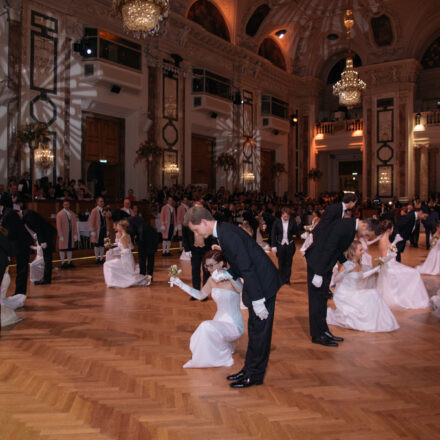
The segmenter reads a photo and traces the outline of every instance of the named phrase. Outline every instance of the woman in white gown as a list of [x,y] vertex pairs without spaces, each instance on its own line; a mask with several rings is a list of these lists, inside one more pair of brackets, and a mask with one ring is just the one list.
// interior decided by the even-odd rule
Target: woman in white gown
[[364,281],[373,276],[380,268],[366,270],[361,264],[362,256],[364,252],[362,243],[358,240],[354,240],[346,252],[346,257],[352,264],[347,268],[342,267],[340,273],[335,277],[336,287],[334,294],[334,301],[336,309],[328,308],[327,313],[327,323],[338,326],[351,329],[370,332],[387,332],[397,330],[399,326],[393,314],[376,289],[368,288],[363,288]]
[[417,271],[422,274],[436,275],[440,275],[440,223],[437,225],[435,234],[431,238],[431,248],[428,254],[424,263],[416,267]]
[[195,289],[184,283],[178,277],[171,277],[170,286],[176,285],[194,298],[201,300],[211,295],[217,306],[217,312],[212,320],[203,321],[198,327],[191,337],[190,344],[190,349],[192,353],[192,359],[185,364],[183,368],[204,368],[211,367],[232,366],[234,362],[232,355],[234,351],[234,342],[244,333],[244,325],[240,308],[240,292],[242,288],[241,283],[233,280],[231,275],[226,269],[226,261],[221,251],[217,250],[210,250],[204,257],[206,269],[210,272],[211,276],[203,287],[201,291]]
[[127,232],[128,224],[128,220],[123,220],[117,223],[117,248],[111,249],[106,253],[106,261],[103,267],[104,277],[107,287],[114,287],[125,288],[133,286],[145,286],[149,285],[152,277],[141,275],[136,267],[134,258],[132,252],[133,247],[130,236]]
[[7,268],[2,279],[0,288],[1,292],[0,297],[1,311],[1,315],[0,319],[1,323],[1,327],[5,327],[17,323],[23,319],[17,315],[14,308],[22,307],[23,303],[19,304],[10,304],[10,302],[14,300],[14,295],[11,297],[6,297],[7,291],[9,287],[10,283],[10,276]]
[[393,226],[392,222],[388,220],[383,220],[381,226],[383,232],[379,244],[379,252],[381,258],[392,257],[389,261],[384,264],[379,273],[377,284],[377,289],[390,308],[403,309],[416,309],[429,307],[429,297],[422,279],[418,271],[415,269],[400,263],[395,260],[396,253],[394,247],[389,238],[393,230]]

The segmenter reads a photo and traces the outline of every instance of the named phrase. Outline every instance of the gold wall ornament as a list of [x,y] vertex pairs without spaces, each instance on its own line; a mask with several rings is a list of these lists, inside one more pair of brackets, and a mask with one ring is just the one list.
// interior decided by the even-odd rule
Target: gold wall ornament
[[54,155],[51,149],[47,145],[41,144],[40,144],[36,150],[34,152],[34,157],[35,165],[42,169],[48,169],[54,166]]
[[169,9],[169,0],[113,0],[113,14],[117,16],[121,19],[125,31],[132,34],[137,38],[145,37],[149,35],[156,35],[160,32],[161,23],[168,17]]

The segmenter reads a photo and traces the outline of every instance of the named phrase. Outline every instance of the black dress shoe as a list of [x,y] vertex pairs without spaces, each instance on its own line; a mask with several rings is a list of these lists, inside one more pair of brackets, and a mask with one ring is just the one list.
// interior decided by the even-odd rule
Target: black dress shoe
[[34,284],[37,285],[42,285],[51,284],[51,282],[49,281],[41,280],[37,280],[39,281],[35,281]]
[[246,388],[255,385],[261,385],[263,384],[263,380],[257,380],[247,377],[245,377],[235,382],[232,382],[230,385],[231,388]]
[[245,372],[246,371],[242,370],[237,373],[227,376],[227,380],[233,381],[237,381],[240,380],[245,377]]
[[190,297],[189,300],[192,301],[196,301],[196,298],[192,297]]
[[328,331],[329,332],[324,332],[324,335],[329,339],[333,341],[340,342],[344,341],[344,338],[340,337],[338,337],[334,335],[330,332]]
[[330,347],[338,347],[338,344],[335,342],[331,340],[326,336],[323,336],[319,337],[312,337],[312,343],[318,344]]
[[74,268],[76,267],[72,264],[74,263],[69,262],[71,263],[68,263],[67,267],[70,268]]

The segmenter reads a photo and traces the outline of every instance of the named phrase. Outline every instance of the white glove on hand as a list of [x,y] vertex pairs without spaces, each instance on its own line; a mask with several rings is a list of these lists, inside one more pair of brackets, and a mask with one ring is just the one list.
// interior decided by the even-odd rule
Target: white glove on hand
[[187,254],[188,257],[191,258],[192,258],[192,252],[190,251],[188,251]]
[[252,306],[255,313],[261,320],[264,320],[268,318],[269,314],[269,313],[267,309],[264,304],[265,300],[265,297],[261,299],[256,301],[252,301]]
[[183,283],[180,279],[181,278],[175,277],[170,277],[170,282],[169,280],[170,287],[173,287],[175,285],[178,287],[182,287]]
[[272,247],[272,251],[275,255],[277,252],[277,248],[276,247]]
[[45,242],[43,243],[40,244],[40,245],[42,249],[45,249],[47,247],[47,243]]
[[315,274],[312,280],[312,283],[315,287],[320,288],[322,285],[323,280],[322,276]]
[[392,245],[396,245],[399,242],[404,240],[398,233],[395,237],[394,242],[393,240]]

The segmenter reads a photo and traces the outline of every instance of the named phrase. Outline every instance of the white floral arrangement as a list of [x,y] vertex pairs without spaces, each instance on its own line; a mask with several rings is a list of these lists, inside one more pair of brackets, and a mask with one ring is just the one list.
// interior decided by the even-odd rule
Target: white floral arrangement
[[385,264],[385,259],[382,257],[377,257],[376,259],[375,257],[375,262],[377,266],[381,266]]
[[[169,267],[168,272],[170,279],[178,277],[178,276],[182,271],[177,265],[173,265]],[[171,280],[170,285],[170,287],[173,287],[173,283]]]
[[434,235],[433,237],[432,235],[431,242],[431,246],[435,246],[437,243],[439,239],[440,238]]
[[307,232],[311,232],[313,230],[313,226],[311,225],[308,225],[304,226],[305,231]]
[[392,252],[397,253],[398,251],[397,247],[395,246],[397,245],[391,245],[390,249],[391,251]]

